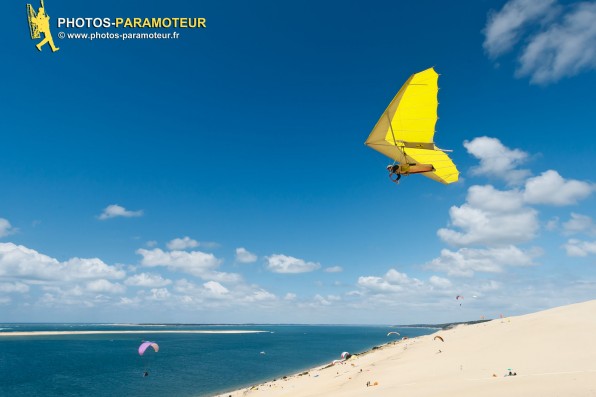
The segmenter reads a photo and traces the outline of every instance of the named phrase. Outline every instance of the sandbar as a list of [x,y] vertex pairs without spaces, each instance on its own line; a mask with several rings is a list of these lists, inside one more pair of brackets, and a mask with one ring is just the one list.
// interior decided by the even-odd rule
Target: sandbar
[[105,334],[184,334],[236,334],[269,332],[270,331],[252,330],[87,330],[83,331],[36,331],[0,332],[0,337],[23,336],[39,336],[62,335],[82,335]]

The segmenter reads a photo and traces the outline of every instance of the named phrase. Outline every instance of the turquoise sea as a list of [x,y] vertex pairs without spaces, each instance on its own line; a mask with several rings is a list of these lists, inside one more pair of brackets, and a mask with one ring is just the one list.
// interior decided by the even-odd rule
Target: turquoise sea
[[[83,397],[118,396],[141,397],[189,397],[208,396],[299,372],[338,359],[342,352],[359,353],[396,339],[394,335],[388,337],[387,332],[396,331],[403,336],[411,337],[433,333],[435,328],[394,328],[387,326],[269,325],[241,325],[219,326],[191,325],[43,324],[0,324],[0,332],[50,331],[127,330],[144,331],[139,334],[106,333],[87,335],[16,336],[0,337],[0,396],[5,397]],[[233,330],[266,331],[259,333],[171,334],[155,332],[165,330]],[[155,353],[150,349],[141,357],[136,350],[143,340],[153,341],[159,344],[159,352]],[[143,377],[144,371],[149,371],[149,376]]]

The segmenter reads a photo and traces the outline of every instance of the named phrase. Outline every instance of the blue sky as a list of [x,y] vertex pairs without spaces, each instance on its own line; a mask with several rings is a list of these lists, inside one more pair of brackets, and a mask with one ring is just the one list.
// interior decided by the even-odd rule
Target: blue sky
[[[596,123],[593,116],[596,81],[596,2],[517,0],[502,1],[336,2],[195,2],[176,0],[158,4],[137,1],[88,3],[48,0],[46,6],[58,52],[36,50],[25,23],[25,1],[4,6],[6,55],[3,61],[0,175],[0,321],[387,323],[440,322],[512,315],[594,298],[596,287],[596,233],[593,165]],[[410,176],[397,186],[388,180],[385,168],[389,160],[363,144],[380,115],[407,77],[433,65],[441,76],[436,144],[451,150],[461,181],[448,187],[421,176]],[[206,29],[180,29],[177,40],[59,40],[58,33],[114,32],[118,29],[59,29],[57,18],[177,17],[206,17]],[[461,308],[454,296],[465,296]]]

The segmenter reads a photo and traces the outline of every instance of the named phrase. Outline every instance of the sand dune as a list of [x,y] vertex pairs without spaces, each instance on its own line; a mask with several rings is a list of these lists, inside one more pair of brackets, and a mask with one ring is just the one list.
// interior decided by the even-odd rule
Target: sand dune
[[[434,334],[389,344],[330,367],[324,366],[310,370],[308,374],[296,375],[244,389],[222,394],[222,396],[366,396],[455,396],[459,397],[498,396],[532,396],[549,397],[596,396],[596,300],[521,316],[499,319],[479,324],[461,326]],[[442,336],[445,342],[433,339],[436,334]],[[509,367],[517,376],[507,376]]]

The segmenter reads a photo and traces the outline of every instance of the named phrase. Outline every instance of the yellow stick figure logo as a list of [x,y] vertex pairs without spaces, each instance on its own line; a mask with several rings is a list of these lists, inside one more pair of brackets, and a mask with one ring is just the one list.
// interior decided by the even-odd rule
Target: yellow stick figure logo
[[31,4],[27,4],[27,14],[31,38],[32,40],[40,38],[40,34],[43,33],[44,39],[36,45],[37,49],[41,51],[44,44],[49,43],[51,50],[54,52],[59,50],[59,48],[55,46],[51,34],[49,21],[50,17],[46,14],[43,0],[40,0],[41,5],[36,14]]

